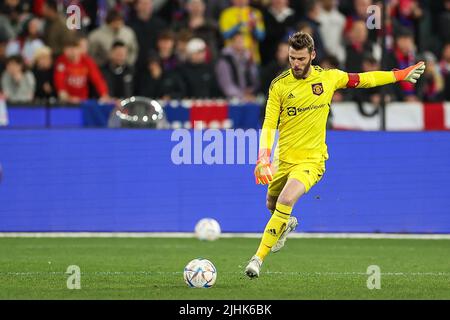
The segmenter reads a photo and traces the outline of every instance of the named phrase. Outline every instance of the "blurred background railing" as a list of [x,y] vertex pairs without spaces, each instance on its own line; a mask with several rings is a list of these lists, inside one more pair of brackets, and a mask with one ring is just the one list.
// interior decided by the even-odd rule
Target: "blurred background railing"
[[[264,115],[264,104],[260,102],[242,102],[217,99],[215,100],[181,100],[159,101],[165,114],[164,123],[159,128],[175,129],[180,128],[239,128],[246,129],[253,128],[257,129],[261,127]],[[105,128],[120,127],[116,121],[112,121],[116,107],[111,103],[100,103],[96,100],[87,100],[80,104],[7,104],[7,117],[0,117],[0,128]],[[450,130],[450,102],[423,103],[419,102],[393,102],[386,105],[386,130],[395,131]],[[373,131],[380,130],[382,118],[379,108],[370,103],[344,102],[336,102],[331,105],[331,114],[328,125],[329,129],[344,130],[368,130]]]

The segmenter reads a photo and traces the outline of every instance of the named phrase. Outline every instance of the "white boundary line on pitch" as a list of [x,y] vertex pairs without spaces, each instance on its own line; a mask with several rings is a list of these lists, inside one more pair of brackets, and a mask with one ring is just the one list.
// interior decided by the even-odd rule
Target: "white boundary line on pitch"
[[[193,238],[195,233],[181,232],[0,232],[0,238],[87,238]],[[356,239],[433,239],[437,240],[446,239],[450,239],[450,234],[405,234],[383,233],[298,233],[294,232],[289,235],[289,238],[333,238]],[[220,238],[260,238],[262,233],[222,233]]]
[[[148,271],[134,271],[129,272],[117,271],[98,271],[94,272],[81,272],[81,275],[88,276],[117,276],[140,275],[144,276],[161,275],[174,275],[183,274],[183,271],[166,272]],[[266,271],[262,271],[263,274],[284,275],[314,276],[367,276],[367,272],[291,272],[287,271],[283,272]],[[387,276],[439,276],[450,277],[450,272],[381,272],[380,275]],[[49,276],[58,275],[65,275],[69,274],[63,271],[41,272],[0,272],[0,276],[36,276],[45,275]],[[241,275],[241,272],[221,272],[221,274],[236,275]]]

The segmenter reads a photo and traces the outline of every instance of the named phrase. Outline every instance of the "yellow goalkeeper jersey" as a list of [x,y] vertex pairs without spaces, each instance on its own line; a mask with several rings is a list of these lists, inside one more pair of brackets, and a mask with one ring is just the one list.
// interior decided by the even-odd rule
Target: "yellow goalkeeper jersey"
[[282,161],[290,163],[298,163],[303,160],[308,159],[327,160],[328,156],[326,141],[326,125],[332,98],[335,90],[348,87],[366,88],[396,82],[393,72],[376,71],[357,74],[349,74],[337,69],[325,70],[318,66],[311,66],[311,74],[305,79],[296,79],[292,74],[291,69],[284,72],[273,80],[270,87],[262,133],[260,140],[260,149],[271,149],[275,138],[276,129],[278,129],[279,135],[275,157]]

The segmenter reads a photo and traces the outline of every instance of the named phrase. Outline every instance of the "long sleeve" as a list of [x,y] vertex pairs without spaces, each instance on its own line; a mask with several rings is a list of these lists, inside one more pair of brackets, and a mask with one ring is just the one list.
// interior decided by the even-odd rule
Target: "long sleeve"
[[85,56],[85,59],[86,63],[89,67],[89,78],[96,89],[99,96],[101,97],[107,95],[108,95],[108,87],[106,82],[96,63],[89,56]]
[[[391,71],[371,71],[373,72],[369,72],[359,73],[359,82],[356,87],[359,88],[370,88],[378,86],[380,86],[397,82],[393,72]],[[349,74],[349,79],[351,76],[351,74]]]
[[375,71],[359,73],[348,73],[337,69],[327,70],[332,73],[331,77],[335,80],[335,89],[350,88],[370,88],[380,86],[397,82],[393,71]]
[[272,85],[269,91],[269,95],[266,107],[266,111],[263,126],[261,133],[259,144],[259,150],[267,149],[271,150],[273,146],[280,113],[281,103],[280,95],[278,91],[278,86]]
[[65,71],[66,67],[63,61],[61,56],[60,58],[58,58],[55,64],[54,77],[54,83],[56,91],[58,94],[62,91],[67,91],[66,78],[67,76]]

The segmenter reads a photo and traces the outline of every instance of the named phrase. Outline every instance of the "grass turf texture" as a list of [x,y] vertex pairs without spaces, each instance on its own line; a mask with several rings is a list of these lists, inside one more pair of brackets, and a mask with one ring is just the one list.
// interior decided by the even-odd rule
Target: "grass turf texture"
[[[450,299],[450,240],[332,239],[289,239],[281,252],[267,256],[259,279],[250,280],[242,273],[247,263],[259,243],[258,239],[239,238],[223,239],[213,242],[204,242],[191,238],[27,238],[0,238],[0,299],[225,299]],[[195,257],[202,257],[212,260],[218,271],[217,281],[213,289],[189,289],[184,282],[182,272],[186,264]],[[68,277],[65,273],[69,265],[78,265],[81,269],[81,290],[68,290],[66,284]],[[378,265],[381,269],[381,290],[369,290],[366,285],[367,278],[366,271],[369,265]]]

